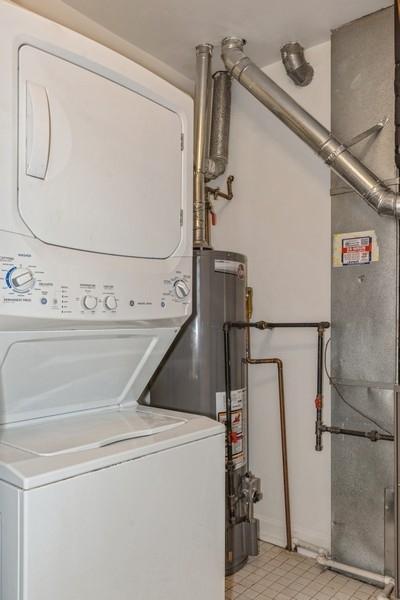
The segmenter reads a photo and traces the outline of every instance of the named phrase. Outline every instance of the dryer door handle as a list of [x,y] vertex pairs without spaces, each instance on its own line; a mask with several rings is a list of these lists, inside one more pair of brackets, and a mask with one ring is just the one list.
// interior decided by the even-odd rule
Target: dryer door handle
[[40,179],[44,179],[46,175],[49,160],[50,140],[50,111],[48,97],[46,88],[33,82],[27,81],[26,84],[26,174]]

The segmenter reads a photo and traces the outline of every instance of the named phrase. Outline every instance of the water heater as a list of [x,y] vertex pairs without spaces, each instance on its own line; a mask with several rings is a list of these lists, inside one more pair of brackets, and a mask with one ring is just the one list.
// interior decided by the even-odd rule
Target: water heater
[[[194,313],[188,325],[178,338],[152,382],[150,397],[151,405],[204,415],[225,423],[226,419],[224,361],[224,343],[223,326],[226,321],[244,321],[246,317],[245,299],[246,293],[246,257],[238,253],[210,250],[194,250],[193,280],[194,290]],[[246,368],[244,362],[246,341],[244,330],[234,329],[232,333],[231,344],[233,455],[235,466],[234,481],[237,510],[234,525],[227,518],[226,535],[226,573],[230,574],[238,570],[247,560],[249,554],[257,553],[257,521],[250,515],[248,499],[248,486],[254,483],[248,476],[247,385]]]

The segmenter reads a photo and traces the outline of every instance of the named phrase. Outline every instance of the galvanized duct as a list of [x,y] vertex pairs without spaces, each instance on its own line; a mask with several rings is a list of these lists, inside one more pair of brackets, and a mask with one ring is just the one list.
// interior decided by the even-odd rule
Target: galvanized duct
[[231,109],[231,75],[226,71],[217,71],[213,76],[213,93],[212,114],[209,157],[208,161],[207,178],[213,180],[224,173],[228,162],[229,148],[230,113]]
[[209,142],[210,119],[211,109],[211,62],[213,47],[209,44],[201,44],[196,47],[196,69],[194,130],[194,190],[193,227],[194,247],[201,248],[210,246],[207,239],[207,218],[205,179],[207,167],[207,158]]
[[227,37],[222,42],[222,58],[229,73],[236,79],[251,93],[321,157],[325,163],[374,209],[378,214],[400,217],[400,200],[398,195],[394,192],[349,151],[344,144],[337,140],[329,131],[305,110],[248,58],[243,51],[245,40],[235,37]]
[[302,45],[298,42],[290,42],[281,47],[281,55],[283,64],[288,75],[296,85],[304,87],[310,84],[313,78],[314,70],[312,66],[307,62]]

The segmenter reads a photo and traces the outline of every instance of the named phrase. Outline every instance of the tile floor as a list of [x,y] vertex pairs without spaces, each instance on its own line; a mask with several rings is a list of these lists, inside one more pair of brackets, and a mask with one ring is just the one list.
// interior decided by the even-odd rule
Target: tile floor
[[314,560],[295,553],[292,553],[262,541],[259,556],[251,558],[246,566],[237,573],[226,579],[226,600],[272,600],[367,600],[375,598],[379,590],[372,586],[319,567]]

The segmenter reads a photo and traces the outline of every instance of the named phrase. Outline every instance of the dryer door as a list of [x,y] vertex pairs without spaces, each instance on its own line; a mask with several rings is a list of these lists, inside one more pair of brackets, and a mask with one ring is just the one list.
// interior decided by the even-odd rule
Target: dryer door
[[166,258],[172,254],[181,240],[182,174],[181,119],[175,112],[135,91],[133,82],[128,82],[126,87],[99,74],[25,44],[19,51],[19,213],[34,236],[49,244],[94,252],[137,257]]

